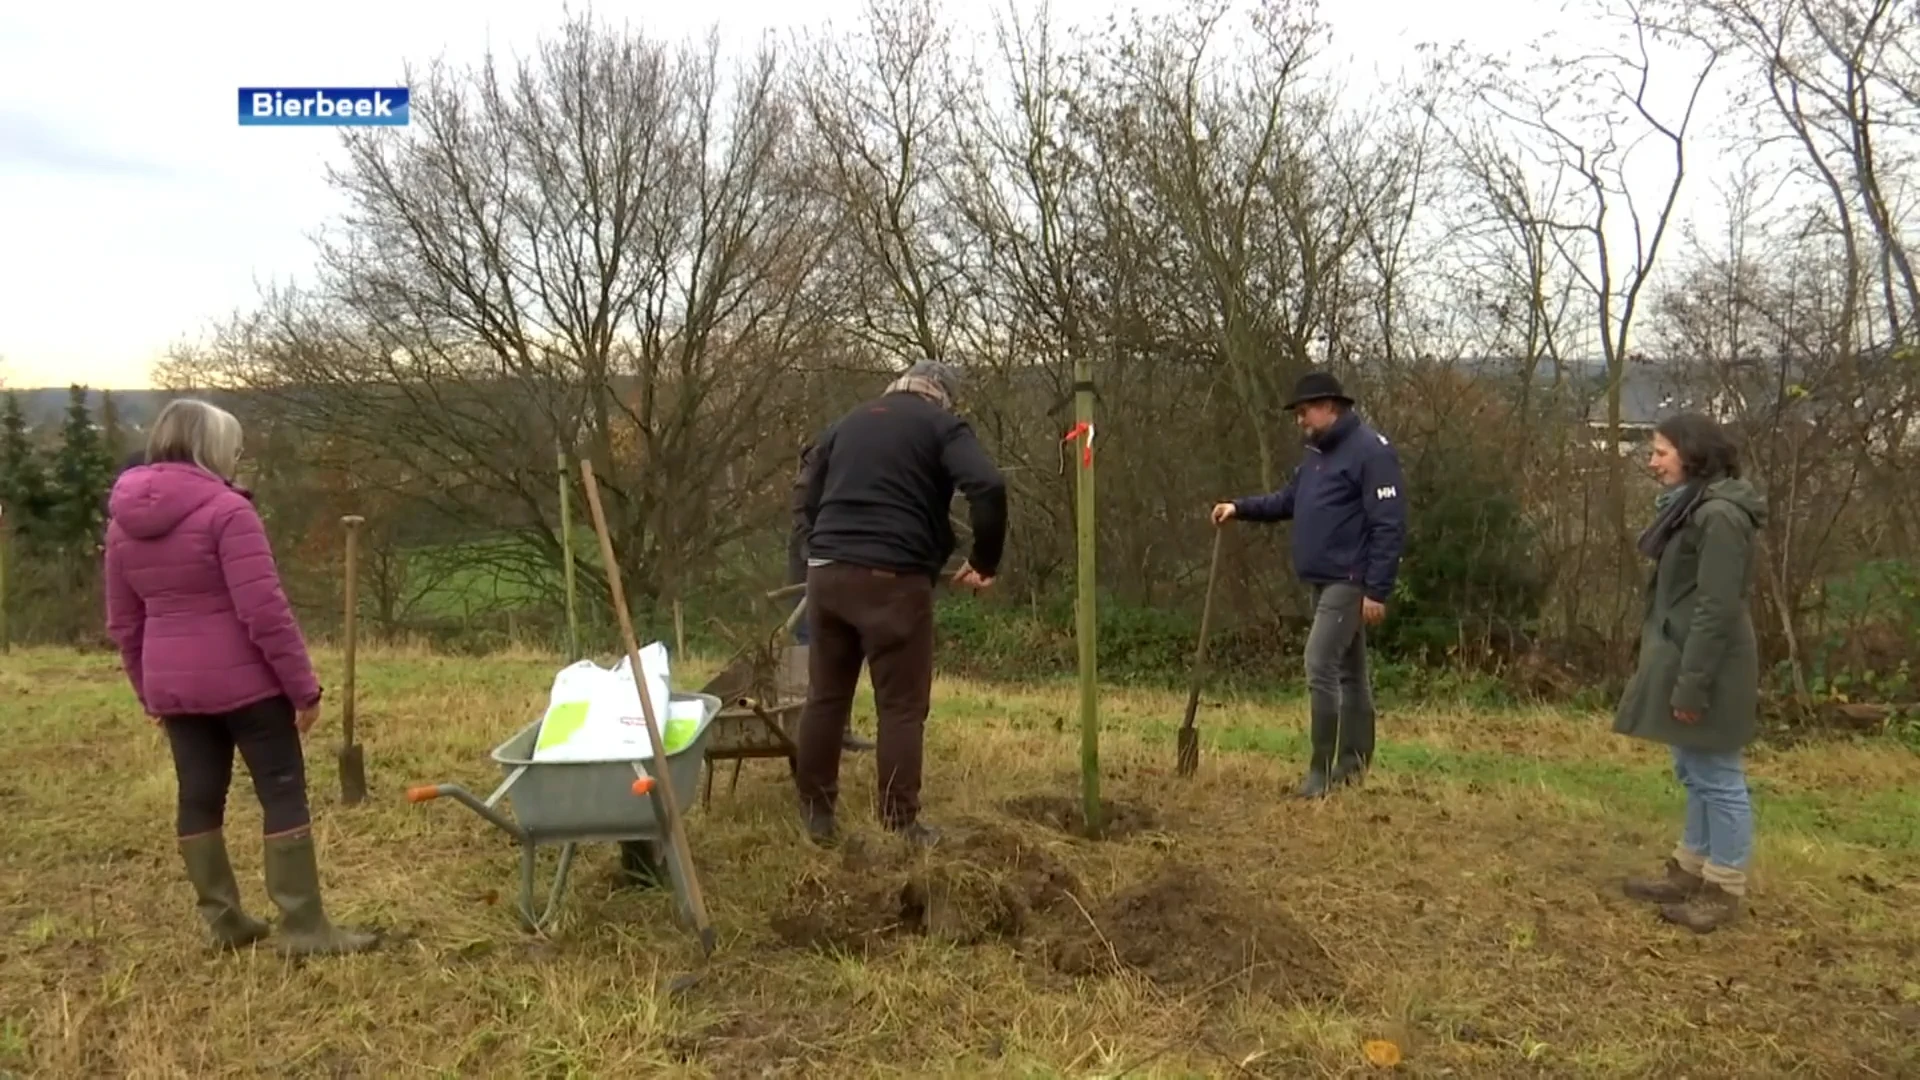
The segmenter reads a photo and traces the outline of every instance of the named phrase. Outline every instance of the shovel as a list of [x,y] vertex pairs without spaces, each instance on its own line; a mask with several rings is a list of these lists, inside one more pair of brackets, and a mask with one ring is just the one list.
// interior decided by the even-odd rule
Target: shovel
[[1208,575],[1206,592],[1196,646],[1191,685],[1183,721],[1178,731],[1176,772],[1181,777],[1191,776],[1197,769],[1199,758],[1199,747],[1195,722],[1205,668],[1205,649],[1210,619],[1214,587],[1218,573],[1224,530],[1216,526]]
[[344,803],[351,806],[361,803],[367,797],[367,784],[362,749],[355,741],[355,683],[357,628],[357,551],[359,530],[365,519],[354,514],[341,518],[346,530],[344,603],[345,613],[344,696],[342,710],[342,745],[337,754]]

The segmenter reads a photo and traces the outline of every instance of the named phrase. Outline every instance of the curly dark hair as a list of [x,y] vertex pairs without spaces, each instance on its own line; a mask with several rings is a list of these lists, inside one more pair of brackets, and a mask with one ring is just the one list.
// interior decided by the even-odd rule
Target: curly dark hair
[[1686,412],[1669,417],[1659,422],[1655,430],[1675,448],[1689,479],[1710,481],[1725,477],[1731,478],[1740,476],[1739,448],[1723,426],[1699,412]]

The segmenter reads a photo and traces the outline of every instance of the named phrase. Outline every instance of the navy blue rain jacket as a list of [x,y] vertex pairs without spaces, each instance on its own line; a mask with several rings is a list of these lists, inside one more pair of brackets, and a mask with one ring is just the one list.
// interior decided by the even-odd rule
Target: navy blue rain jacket
[[1368,597],[1385,604],[1393,591],[1406,538],[1406,490],[1396,449],[1352,411],[1344,413],[1321,438],[1308,441],[1306,456],[1284,488],[1273,493],[1234,500],[1236,519],[1252,522],[1292,521],[1291,549],[1297,577],[1309,584],[1357,583]]

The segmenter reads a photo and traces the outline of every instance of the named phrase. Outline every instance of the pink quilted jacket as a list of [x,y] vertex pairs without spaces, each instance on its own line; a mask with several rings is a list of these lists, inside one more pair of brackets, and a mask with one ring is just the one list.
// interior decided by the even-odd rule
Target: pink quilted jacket
[[111,490],[105,560],[107,630],[120,649],[126,674],[149,716],[186,716],[224,713],[283,693],[301,709],[317,703],[322,695],[299,628],[282,589],[264,528],[247,494],[192,464],[161,463],[126,470]]

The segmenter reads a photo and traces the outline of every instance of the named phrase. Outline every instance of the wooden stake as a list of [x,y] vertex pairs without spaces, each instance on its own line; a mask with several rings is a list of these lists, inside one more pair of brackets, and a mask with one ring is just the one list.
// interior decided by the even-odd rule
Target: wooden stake
[[342,744],[338,756],[343,802],[347,805],[356,805],[366,799],[367,789],[363,751],[355,740],[356,700],[358,537],[365,518],[357,515],[348,515],[341,518],[345,529],[344,633],[345,637],[343,702],[342,709]]
[[11,653],[11,632],[9,620],[8,585],[8,576],[11,560],[11,522],[5,515],[5,508],[0,506],[0,653]]
[[570,488],[564,448],[557,447],[556,454],[559,500],[560,536],[563,553],[563,564],[568,643],[567,659],[570,664],[581,658],[577,611],[575,563],[572,539],[570,500]]
[[677,662],[686,655],[686,650],[683,611],[681,600],[677,597],[672,601],[672,610],[675,638],[675,658]]
[[1089,363],[1082,357],[1074,363],[1075,421],[1083,443],[1076,484],[1077,580],[1076,621],[1080,682],[1081,762],[1085,822],[1089,836],[1099,836],[1104,829],[1100,795],[1099,728],[1097,701],[1097,650],[1095,529],[1095,495],[1092,447],[1095,431],[1093,424],[1093,388]]
[[583,486],[596,532],[613,605],[640,702],[653,756],[651,773],[667,816],[669,838],[679,871],[684,874],[684,889],[703,951],[710,956],[715,944],[715,935],[694,868],[684,825],[681,802],[677,796],[659,724],[645,686],[637,643],[608,526],[603,511],[591,462],[584,460],[580,464]]

